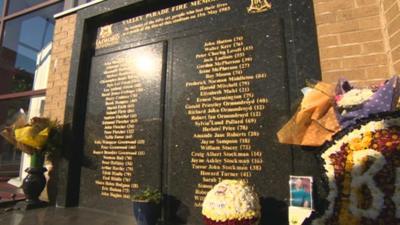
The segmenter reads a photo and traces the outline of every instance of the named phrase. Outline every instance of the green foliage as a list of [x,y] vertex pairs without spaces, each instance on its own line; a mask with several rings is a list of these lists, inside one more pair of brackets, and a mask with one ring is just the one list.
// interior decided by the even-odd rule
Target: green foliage
[[62,135],[62,125],[57,121],[50,121],[49,127],[50,129],[49,136],[45,145],[43,151],[46,155],[48,160],[53,161],[58,157],[59,157],[63,148]]
[[157,204],[160,203],[162,194],[161,193],[158,189],[154,189],[147,187],[145,189],[133,194],[131,197],[131,200],[134,201],[139,201],[152,202]]

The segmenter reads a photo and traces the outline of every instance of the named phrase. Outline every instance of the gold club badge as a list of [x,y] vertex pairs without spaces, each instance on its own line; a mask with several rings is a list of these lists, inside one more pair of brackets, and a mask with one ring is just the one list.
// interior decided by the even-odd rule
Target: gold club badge
[[264,12],[271,9],[272,8],[272,4],[266,0],[251,0],[251,3],[249,7],[247,9],[249,14],[250,13],[259,13]]
[[106,25],[108,26],[101,27],[100,30],[99,34],[99,38],[105,38],[111,36],[113,33],[112,29],[112,25]]

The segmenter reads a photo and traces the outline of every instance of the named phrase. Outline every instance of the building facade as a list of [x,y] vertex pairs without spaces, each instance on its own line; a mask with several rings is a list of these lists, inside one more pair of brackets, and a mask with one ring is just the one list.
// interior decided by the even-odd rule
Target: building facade
[[[2,0],[0,3],[0,40],[1,44],[0,55],[0,74],[2,74],[0,85],[0,105],[1,110],[0,123],[3,126],[9,124],[15,114],[22,108],[30,117],[43,115],[46,90],[48,79],[48,72],[50,64],[54,30],[55,26],[55,20],[54,15],[69,9],[90,2],[88,1],[56,1],[52,0],[48,1],[44,0],[34,1],[14,1]],[[7,143],[2,140],[0,142],[0,176],[4,180],[8,178],[17,176],[24,171],[20,167],[22,158],[20,152],[16,151]]]
[[[92,62],[101,62],[120,52],[156,43],[157,56],[171,58],[161,70],[165,73],[171,73],[174,67],[178,67],[173,58],[175,51],[185,56],[174,41],[188,47],[188,43],[180,40],[194,35],[196,26],[214,32],[220,32],[217,28],[203,24],[174,29],[147,34],[138,32],[131,28],[123,27],[141,20],[142,16],[150,20],[158,16],[185,9],[184,3],[193,3],[193,7],[218,1],[180,1],[172,2],[138,0],[50,1],[22,1],[2,0],[0,4],[2,14],[0,18],[0,77],[0,124],[7,124],[15,113],[22,108],[27,112],[29,117],[44,116],[65,124],[74,138],[67,139],[69,152],[74,156],[66,160],[62,160],[58,166],[57,204],[61,206],[79,206],[79,191],[84,196],[83,205],[93,200],[86,195],[93,190],[91,184],[87,184],[84,179],[91,179],[90,173],[98,168],[85,167],[83,153],[85,136],[91,138],[87,126],[98,127],[100,119],[92,118],[85,120],[86,110],[91,107],[91,99],[86,99],[89,93],[91,74],[103,75],[96,66],[106,66],[108,62],[94,66]],[[272,10],[260,16],[263,20],[258,22],[264,25],[271,19],[271,26],[261,30],[255,25],[257,15],[251,18],[238,14],[246,19],[237,23],[254,36],[262,34],[267,38],[274,37],[277,45],[270,48],[254,40],[260,46],[277,54],[280,61],[276,65],[276,73],[285,74],[285,78],[279,77],[276,82],[286,81],[288,85],[281,88],[289,93],[282,98],[285,106],[277,107],[279,112],[289,112],[295,101],[301,95],[300,87],[306,86],[306,79],[320,79],[329,83],[336,83],[339,78],[344,77],[360,86],[379,83],[400,72],[400,0],[300,0],[272,1]],[[21,176],[27,161],[4,142],[0,140],[0,174],[10,177]],[[284,172],[296,171],[300,173],[318,176],[317,166],[312,166],[313,157],[299,152],[288,153],[288,149],[284,149],[282,154],[291,164],[285,166]],[[226,1],[221,0],[219,13],[231,10],[232,14],[240,12],[228,7]],[[133,31],[127,37],[132,34],[138,35],[134,41],[117,36],[130,29]],[[173,94],[175,90],[169,86],[175,80],[163,80],[161,85],[166,85]],[[266,61],[262,63],[272,66],[273,56],[265,55]],[[230,28],[235,27],[235,19],[226,22]],[[164,100],[166,105],[172,101],[167,94]],[[209,23],[223,23],[219,20],[211,18]],[[244,2],[234,1],[233,6],[244,5]],[[176,23],[176,21],[165,22],[161,27]],[[161,116],[161,120],[170,122],[168,116]],[[204,8],[196,8],[201,16]],[[147,30],[156,29],[160,27],[154,26]],[[279,122],[284,116],[275,118]],[[209,16],[215,13],[210,9]],[[112,43],[116,38],[118,43]],[[165,130],[163,121],[161,127]],[[195,57],[202,57],[200,53]],[[164,161],[159,166],[164,166]]]

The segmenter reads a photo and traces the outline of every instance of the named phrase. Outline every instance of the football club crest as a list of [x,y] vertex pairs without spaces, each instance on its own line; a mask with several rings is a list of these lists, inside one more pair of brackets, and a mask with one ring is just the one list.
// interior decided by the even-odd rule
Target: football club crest
[[250,13],[261,13],[270,10],[272,8],[272,4],[266,0],[251,0],[251,3],[249,7],[247,9],[249,14]]
[[105,38],[111,36],[113,33],[112,29],[112,25],[108,25],[100,28],[99,38]]

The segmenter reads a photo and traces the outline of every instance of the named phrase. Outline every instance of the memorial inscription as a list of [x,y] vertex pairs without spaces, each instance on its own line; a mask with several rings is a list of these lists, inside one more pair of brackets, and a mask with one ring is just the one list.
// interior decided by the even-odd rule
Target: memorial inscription
[[124,36],[133,34],[170,25],[178,24],[189,20],[193,20],[212,15],[220,14],[231,10],[230,6],[226,3],[217,4],[211,5],[206,5],[210,3],[218,1],[220,0],[216,0],[212,1],[198,1],[190,3],[186,3],[169,8],[142,16],[136,17],[132,19],[124,21],[122,24],[127,25],[124,30],[123,34]]
[[[83,169],[84,175],[82,193],[95,193],[105,199],[105,201],[116,206],[116,210],[123,206],[118,206],[118,199],[130,199],[131,194],[141,188],[148,186],[155,188],[161,188],[161,176],[159,172],[161,168],[161,141],[159,137],[162,132],[162,111],[161,102],[164,44],[159,43],[95,57],[92,64],[92,74],[89,90],[89,102],[87,107],[85,156],[90,159],[90,164],[96,167],[96,176],[90,176],[90,169]],[[99,208],[106,207],[90,198],[82,198],[82,205]],[[128,213],[126,209],[122,210]],[[151,174],[151,178],[147,177]]]
[[[174,196],[181,201],[181,212],[186,207],[190,210],[184,219],[186,224],[195,225],[202,223],[201,208],[205,195],[215,184],[225,179],[243,179],[254,185],[258,193],[265,198],[284,199],[287,195],[287,177],[290,173],[290,165],[279,163],[283,159],[290,159],[286,152],[275,152],[280,148],[275,136],[279,122],[285,120],[288,105],[287,96],[282,44],[283,39],[280,32],[281,24],[275,19],[267,24],[250,24],[244,27],[204,33],[188,37],[178,38],[173,41],[172,92],[170,101],[172,116],[171,121],[167,126],[170,133],[168,161],[171,162],[168,167],[168,194]],[[178,180],[191,180],[183,185]]]
[[134,157],[146,156],[146,152],[140,148],[145,144],[147,140],[135,138],[135,127],[138,122],[138,116],[136,112],[136,104],[140,93],[144,90],[137,74],[130,69],[132,62],[127,58],[121,57],[105,63],[104,79],[100,80],[100,85],[104,85],[101,95],[104,100],[106,108],[104,118],[102,123],[104,132],[104,138],[93,141],[97,148],[93,149],[93,154],[102,157],[102,166],[101,164],[102,177],[94,182],[101,187],[101,195],[106,197],[130,199],[131,189],[139,189],[139,184],[132,181]]
[[[101,28],[98,34],[98,37],[96,41],[96,49],[100,49],[117,45],[122,42],[132,39],[135,35],[139,35],[145,32],[155,31],[162,28],[174,27],[180,24],[196,21],[210,17],[230,12],[232,9],[228,0],[197,0],[189,3],[185,3],[168,8],[132,18],[113,25],[108,25]],[[113,29],[118,31],[117,33],[113,33]],[[114,29],[113,26],[117,26]]]
[[201,207],[204,197],[212,187],[224,179],[239,179],[248,180],[254,171],[261,171],[263,161],[262,156],[263,152],[255,150],[252,139],[259,137],[260,133],[252,125],[256,124],[266,108],[268,101],[267,96],[256,97],[251,85],[258,80],[267,78],[267,73],[247,74],[246,70],[252,66],[254,45],[247,45],[244,36],[237,36],[225,39],[210,40],[204,43],[204,51],[195,55],[196,59],[201,62],[196,65],[197,72],[204,79],[186,82],[186,88],[191,92],[199,91],[199,96],[185,105],[186,112],[190,119],[199,130],[193,134],[193,139],[200,143],[199,150],[191,152],[192,169],[197,170],[201,177],[201,181],[197,184],[194,197],[195,201],[194,206]]

